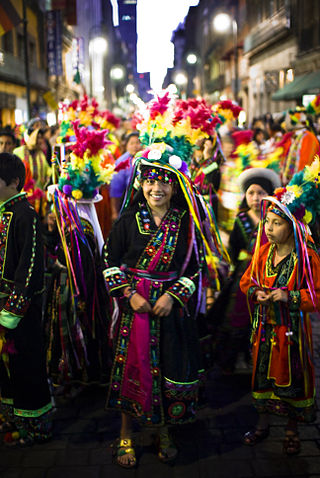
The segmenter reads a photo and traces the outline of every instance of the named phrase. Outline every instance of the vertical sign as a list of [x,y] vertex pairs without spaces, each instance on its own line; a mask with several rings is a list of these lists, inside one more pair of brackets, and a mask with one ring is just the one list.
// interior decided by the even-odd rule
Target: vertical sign
[[61,16],[61,12],[58,10],[47,11],[47,56],[49,76],[62,76],[62,37]]

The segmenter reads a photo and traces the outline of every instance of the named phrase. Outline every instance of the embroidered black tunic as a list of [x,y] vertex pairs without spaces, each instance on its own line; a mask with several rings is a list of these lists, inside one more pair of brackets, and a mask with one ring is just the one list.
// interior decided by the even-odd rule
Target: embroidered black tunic
[[11,343],[14,349],[14,353],[2,353],[0,360],[0,371],[1,401],[7,405],[13,405],[15,415],[29,417],[38,417],[47,412],[52,408],[47,380],[41,326],[43,281],[43,248],[39,220],[37,215],[26,199],[25,193],[21,193],[3,203],[0,209],[1,218],[0,227],[0,282],[1,304],[0,321],[7,343]]
[[[144,279],[145,297],[152,306],[165,291],[174,297],[174,305],[169,316],[160,318],[148,313],[148,338],[147,367],[152,377],[151,397],[147,398],[151,404],[148,410],[141,408],[139,401],[128,397],[124,391],[124,378],[128,365],[128,348],[135,339],[132,332],[135,315],[126,298],[119,298],[121,316],[117,332],[114,361],[107,406],[133,414],[145,425],[161,425],[166,422],[178,424],[194,419],[199,381],[199,371],[200,365],[197,332],[193,303],[198,285],[199,265],[193,252],[186,268],[181,276],[180,272],[187,255],[189,228],[189,217],[187,211],[171,207],[157,228],[146,204],[141,203],[128,209],[114,225],[104,250],[105,274],[108,289],[112,295],[120,297],[122,286],[129,285],[138,289]],[[159,250],[163,251],[160,257],[153,266],[149,267]],[[160,281],[165,275],[168,280]],[[134,378],[129,375],[129,383]],[[136,383],[138,393],[140,384]],[[204,256],[201,250],[199,255]]]

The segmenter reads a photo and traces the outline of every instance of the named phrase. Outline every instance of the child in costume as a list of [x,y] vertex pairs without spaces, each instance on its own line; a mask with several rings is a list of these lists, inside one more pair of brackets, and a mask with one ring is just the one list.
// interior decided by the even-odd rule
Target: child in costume
[[[319,158],[313,164],[295,175],[287,187],[276,190],[274,196],[263,199],[262,221],[260,225],[256,247],[252,261],[240,282],[241,289],[254,304],[254,310],[252,328],[253,364],[252,391],[254,404],[259,414],[259,420],[256,429],[245,433],[244,440],[245,445],[254,445],[268,436],[269,432],[268,415],[272,413],[287,417],[286,433],[283,448],[288,455],[299,453],[300,445],[297,427],[298,422],[311,422],[315,420],[315,392],[314,369],[312,358],[312,333],[309,313],[319,308],[320,290],[319,268],[320,261],[309,233],[307,225],[316,214],[319,207],[319,192],[316,186],[319,178]],[[263,226],[269,242],[260,247],[260,242]]]
[[[162,112],[151,118],[151,130],[156,141],[137,155],[129,190],[125,199],[122,213],[114,225],[104,249],[105,277],[109,293],[118,299],[113,316],[112,333],[115,343],[115,354],[106,407],[117,409],[122,415],[122,423],[117,451],[117,464],[129,468],[135,466],[136,462],[132,439],[131,416],[137,418],[142,425],[157,427],[159,431],[157,442],[159,459],[164,462],[172,461],[178,453],[167,428],[169,424],[182,424],[194,420],[201,373],[201,368],[196,318],[200,305],[202,281],[207,269],[206,261],[213,260],[213,237],[206,238],[203,224],[207,222],[204,210],[200,216],[201,202],[186,174],[187,166],[178,154],[183,154],[183,143],[187,149],[187,156],[190,149],[181,135],[178,139],[170,134],[165,135],[160,127],[164,115],[168,122],[166,96],[151,105],[150,113],[157,111],[163,106]],[[133,185],[137,171],[139,171],[139,189],[132,198]],[[165,137],[162,142],[158,131]]]
[[5,442],[12,445],[29,445],[37,441],[47,440],[51,435],[51,399],[48,386],[41,326],[42,306],[42,296],[44,284],[43,267],[43,249],[39,219],[37,215],[26,199],[26,193],[21,193],[24,184],[25,170],[23,163],[17,156],[3,152],[0,156],[0,191],[1,235],[0,246],[2,251],[0,263],[1,271],[0,352],[0,378],[1,396],[0,405],[4,420],[1,426],[2,430],[15,431],[5,436]]
[[238,183],[241,190],[245,195],[238,212],[229,240],[229,253],[234,266],[233,274],[226,283],[208,315],[214,321],[219,320],[215,337],[215,352],[217,361],[225,373],[233,373],[240,355],[242,353],[246,362],[250,362],[249,345],[249,330],[250,318],[246,301],[239,287],[239,282],[251,259],[257,235],[260,220],[261,204],[262,198],[272,194],[275,188],[280,187],[280,178],[273,170],[264,168],[249,168],[242,172],[238,178]]

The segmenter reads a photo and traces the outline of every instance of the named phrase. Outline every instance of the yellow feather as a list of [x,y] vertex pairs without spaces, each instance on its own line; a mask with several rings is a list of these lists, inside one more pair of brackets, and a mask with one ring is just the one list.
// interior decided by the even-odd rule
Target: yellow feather
[[305,171],[303,177],[304,180],[307,181],[314,181],[316,178],[319,179],[320,169],[319,157],[320,156],[316,155],[311,165],[305,167]]

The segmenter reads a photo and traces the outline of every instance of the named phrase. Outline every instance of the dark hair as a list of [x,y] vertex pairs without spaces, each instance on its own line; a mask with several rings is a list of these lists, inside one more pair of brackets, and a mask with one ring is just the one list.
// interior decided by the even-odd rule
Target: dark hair
[[4,129],[6,130],[0,130],[0,137],[5,136],[10,137],[15,145],[16,143],[16,139],[14,133],[12,131],[8,130]]
[[139,139],[139,133],[137,132],[133,132],[124,137],[124,143],[125,147],[126,147],[129,141],[132,137],[138,137]]
[[20,180],[17,187],[17,191],[20,192],[24,186],[26,173],[25,171],[25,167],[21,159],[17,155],[8,153],[0,153],[0,178],[5,182],[7,186],[10,185],[13,180],[17,178]]

